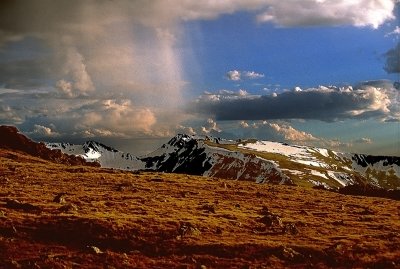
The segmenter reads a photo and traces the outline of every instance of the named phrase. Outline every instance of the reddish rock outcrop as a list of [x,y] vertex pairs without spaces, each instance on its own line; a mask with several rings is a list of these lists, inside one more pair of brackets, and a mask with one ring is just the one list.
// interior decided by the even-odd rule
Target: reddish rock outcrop
[[59,150],[51,150],[46,147],[43,143],[38,143],[33,141],[24,135],[20,133],[16,127],[12,126],[0,126],[0,148],[27,153],[27,154],[47,160],[57,163],[72,165],[76,165],[101,166],[97,163],[92,163],[86,162],[83,158],[76,156],[68,155],[63,153]]

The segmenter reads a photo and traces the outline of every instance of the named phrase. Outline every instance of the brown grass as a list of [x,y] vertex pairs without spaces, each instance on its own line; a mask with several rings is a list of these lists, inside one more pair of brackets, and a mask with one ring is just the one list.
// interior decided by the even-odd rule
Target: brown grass
[[[203,268],[251,268],[290,267],[303,268],[358,267],[395,268],[400,266],[400,202],[387,199],[351,196],[300,187],[256,184],[251,182],[232,181],[184,175],[157,173],[135,173],[89,167],[56,164],[18,153],[0,150],[0,268]],[[269,225],[264,221],[265,207],[281,220],[282,224]],[[55,195],[65,192],[65,203],[53,202]],[[290,225],[296,227],[294,231],[284,229]]]

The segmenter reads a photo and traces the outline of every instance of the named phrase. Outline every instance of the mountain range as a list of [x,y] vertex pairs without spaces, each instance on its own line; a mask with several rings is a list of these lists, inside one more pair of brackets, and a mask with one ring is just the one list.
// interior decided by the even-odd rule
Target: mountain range
[[267,183],[319,187],[329,189],[335,189],[353,185],[370,186],[387,189],[400,190],[400,157],[390,156],[374,156],[361,154],[343,153],[321,148],[293,145],[289,145],[285,143],[247,139],[236,141],[207,136],[194,136],[183,134],[179,134],[153,152],[144,156],[135,156],[94,141],[88,141],[81,145],[66,143],[46,143],[47,148],[60,150],[64,153],[81,157],[90,162],[98,162],[102,167],[136,171],[143,170],[180,173],[237,180],[253,181],[259,183]]

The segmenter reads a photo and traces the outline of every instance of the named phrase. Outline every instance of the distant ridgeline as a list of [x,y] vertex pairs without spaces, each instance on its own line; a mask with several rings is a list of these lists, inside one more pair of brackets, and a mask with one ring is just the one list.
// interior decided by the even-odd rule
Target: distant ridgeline
[[351,185],[363,186],[367,185],[387,189],[400,189],[400,157],[388,156],[374,156],[359,154],[343,153],[321,148],[291,145],[276,142],[252,140],[245,140],[235,141],[205,136],[191,136],[183,134],[179,134],[153,152],[144,156],[134,156],[92,141],[79,145],[64,143],[46,143],[47,147],[53,149],[59,149],[65,153],[81,156],[89,161],[97,161],[104,167],[128,170],[149,170],[190,174],[224,178],[235,180],[244,180],[262,183],[285,184],[336,189]]

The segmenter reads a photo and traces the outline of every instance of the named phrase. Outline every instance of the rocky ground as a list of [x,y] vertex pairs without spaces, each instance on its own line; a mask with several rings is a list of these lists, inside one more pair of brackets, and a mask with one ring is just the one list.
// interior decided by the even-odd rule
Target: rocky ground
[[135,173],[93,167],[58,164],[14,151],[2,149],[0,153],[0,268],[269,268],[292,267],[328,268],[335,267],[380,268],[400,268],[400,201],[388,199],[346,195],[320,190],[291,186],[268,185],[183,175],[145,172]]

